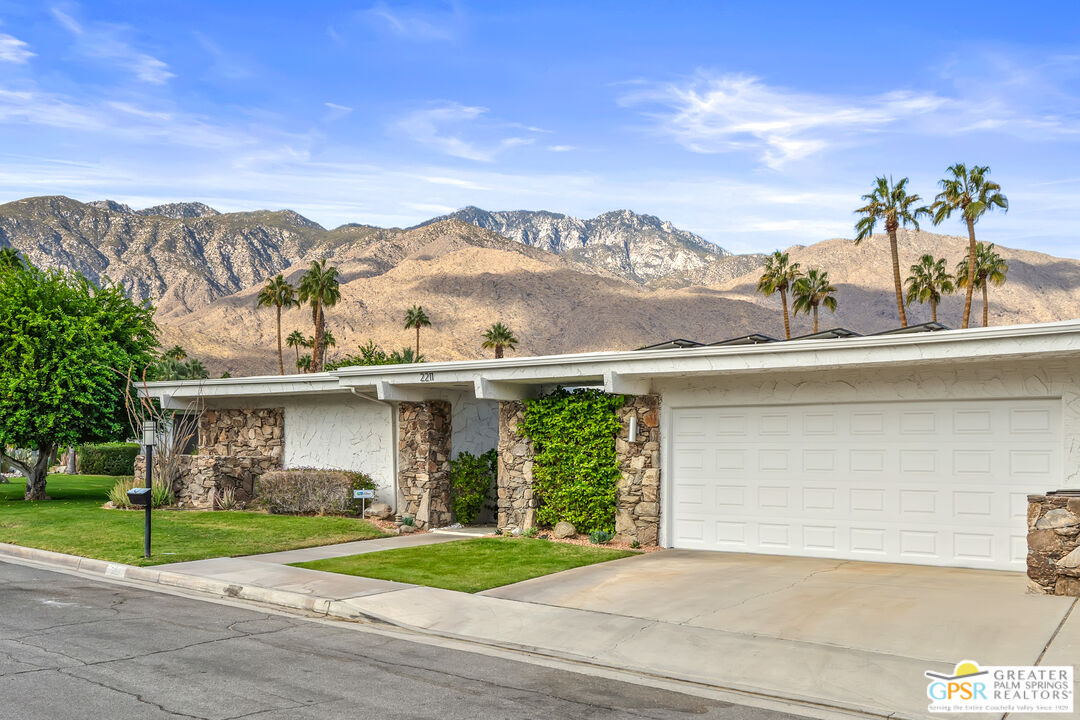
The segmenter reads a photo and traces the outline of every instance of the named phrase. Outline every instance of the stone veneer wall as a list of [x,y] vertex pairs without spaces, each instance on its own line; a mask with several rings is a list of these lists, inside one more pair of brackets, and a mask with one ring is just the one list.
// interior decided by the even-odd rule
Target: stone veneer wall
[[497,491],[497,526],[504,532],[522,531],[534,526],[537,503],[532,489],[533,450],[531,441],[518,432],[518,424],[524,420],[524,404],[519,401],[501,401],[499,405]]
[[1027,572],[1031,589],[1036,592],[1057,595],[1080,596],[1080,497],[1069,498],[1060,496],[1028,495]]
[[[643,546],[654,546],[658,544],[660,515],[660,439],[659,419],[660,396],[656,395],[629,396],[627,403],[617,412],[621,425],[616,441],[616,451],[622,475],[617,490],[616,540],[626,542],[636,541]],[[635,415],[638,420],[637,442],[629,442],[629,419]]]
[[284,408],[257,409],[207,409],[200,420],[199,429],[199,455],[251,457],[267,457],[281,464],[284,446]]
[[441,400],[420,402],[403,402],[399,404],[399,456],[398,481],[403,503],[401,514],[414,516],[418,528],[441,527],[452,523],[450,497],[451,403]]
[[[184,455],[179,460],[178,470],[173,489],[178,506],[213,510],[214,498],[231,489],[237,502],[246,503],[253,499],[256,480],[266,471],[279,468],[281,464],[268,457],[221,456],[205,455]],[[145,472],[145,455],[138,455],[135,461],[135,478],[143,479]]]

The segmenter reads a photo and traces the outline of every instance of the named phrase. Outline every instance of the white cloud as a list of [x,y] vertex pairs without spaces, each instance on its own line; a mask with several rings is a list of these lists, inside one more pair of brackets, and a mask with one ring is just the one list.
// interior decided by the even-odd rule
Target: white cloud
[[358,14],[377,27],[389,30],[393,34],[404,39],[424,41],[447,41],[455,38],[462,20],[460,12],[456,4],[450,5],[446,11],[421,11],[398,7],[393,9],[385,2],[381,1]]
[[36,54],[31,52],[27,43],[9,34],[0,33],[0,62],[8,62],[18,64],[23,64]]
[[[482,121],[488,110],[482,107],[462,105],[458,103],[446,103],[429,108],[411,112],[396,122],[395,127],[414,141],[450,156],[481,162],[492,162],[501,153],[511,148],[532,143],[532,138],[516,136],[492,138],[499,130],[514,125],[495,121]],[[468,139],[464,135],[478,132],[488,136],[480,140]]]
[[768,86],[755,77],[737,74],[714,75],[700,73],[687,83],[642,87],[623,96],[619,103],[625,106],[648,106],[660,129],[690,150],[703,153],[742,151],[754,153],[767,165],[774,167],[818,153],[854,133],[869,132],[885,128],[899,121],[939,110],[948,101],[931,93],[893,92],[862,98],[848,98],[806,93]]
[[124,70],[131,72],[139,81],[151,84],[164,84],[175,75],[166,63],[133,47],[123,36],[129,33],[127,26],[100,23],[83,24],[72,15],[55,7],[50,11],[55,19],[76,38],[75,48],[85,56],[109,62]]
[[576,147],[572,145],[550,145],[547,149],[552,152],[568,152],[572,151],[576,149]]

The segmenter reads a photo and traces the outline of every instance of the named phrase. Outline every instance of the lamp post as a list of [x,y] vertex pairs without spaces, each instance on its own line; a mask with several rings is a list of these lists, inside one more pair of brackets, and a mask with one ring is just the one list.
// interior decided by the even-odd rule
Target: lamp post
[[145,481],[146,495],[144,541],[144,557],[149,558],[151,554],[151,521],[152,499],[152,472],[153,450],[157,433],[156,422],[152,420],[144,420],[142,427],[142,439],[146,454],[145,469]]

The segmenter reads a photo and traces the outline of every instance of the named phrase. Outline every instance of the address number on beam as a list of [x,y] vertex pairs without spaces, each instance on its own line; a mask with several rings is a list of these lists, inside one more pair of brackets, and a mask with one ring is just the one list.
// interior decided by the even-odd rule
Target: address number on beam
[[423,372],[420,376],[420,382],[434,382],[435,378],[434,372]]

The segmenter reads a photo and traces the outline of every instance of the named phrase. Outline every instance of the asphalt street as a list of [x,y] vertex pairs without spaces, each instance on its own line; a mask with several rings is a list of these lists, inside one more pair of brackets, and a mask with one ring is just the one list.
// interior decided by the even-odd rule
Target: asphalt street
[[795,716],[486,655],[383,636],[359,629],[208,602],[0,562],[0,719],[20,720],[204,718],[208,720],[255,717],[265,720],[438,718],[467,720],[677,718],[780,720]]

